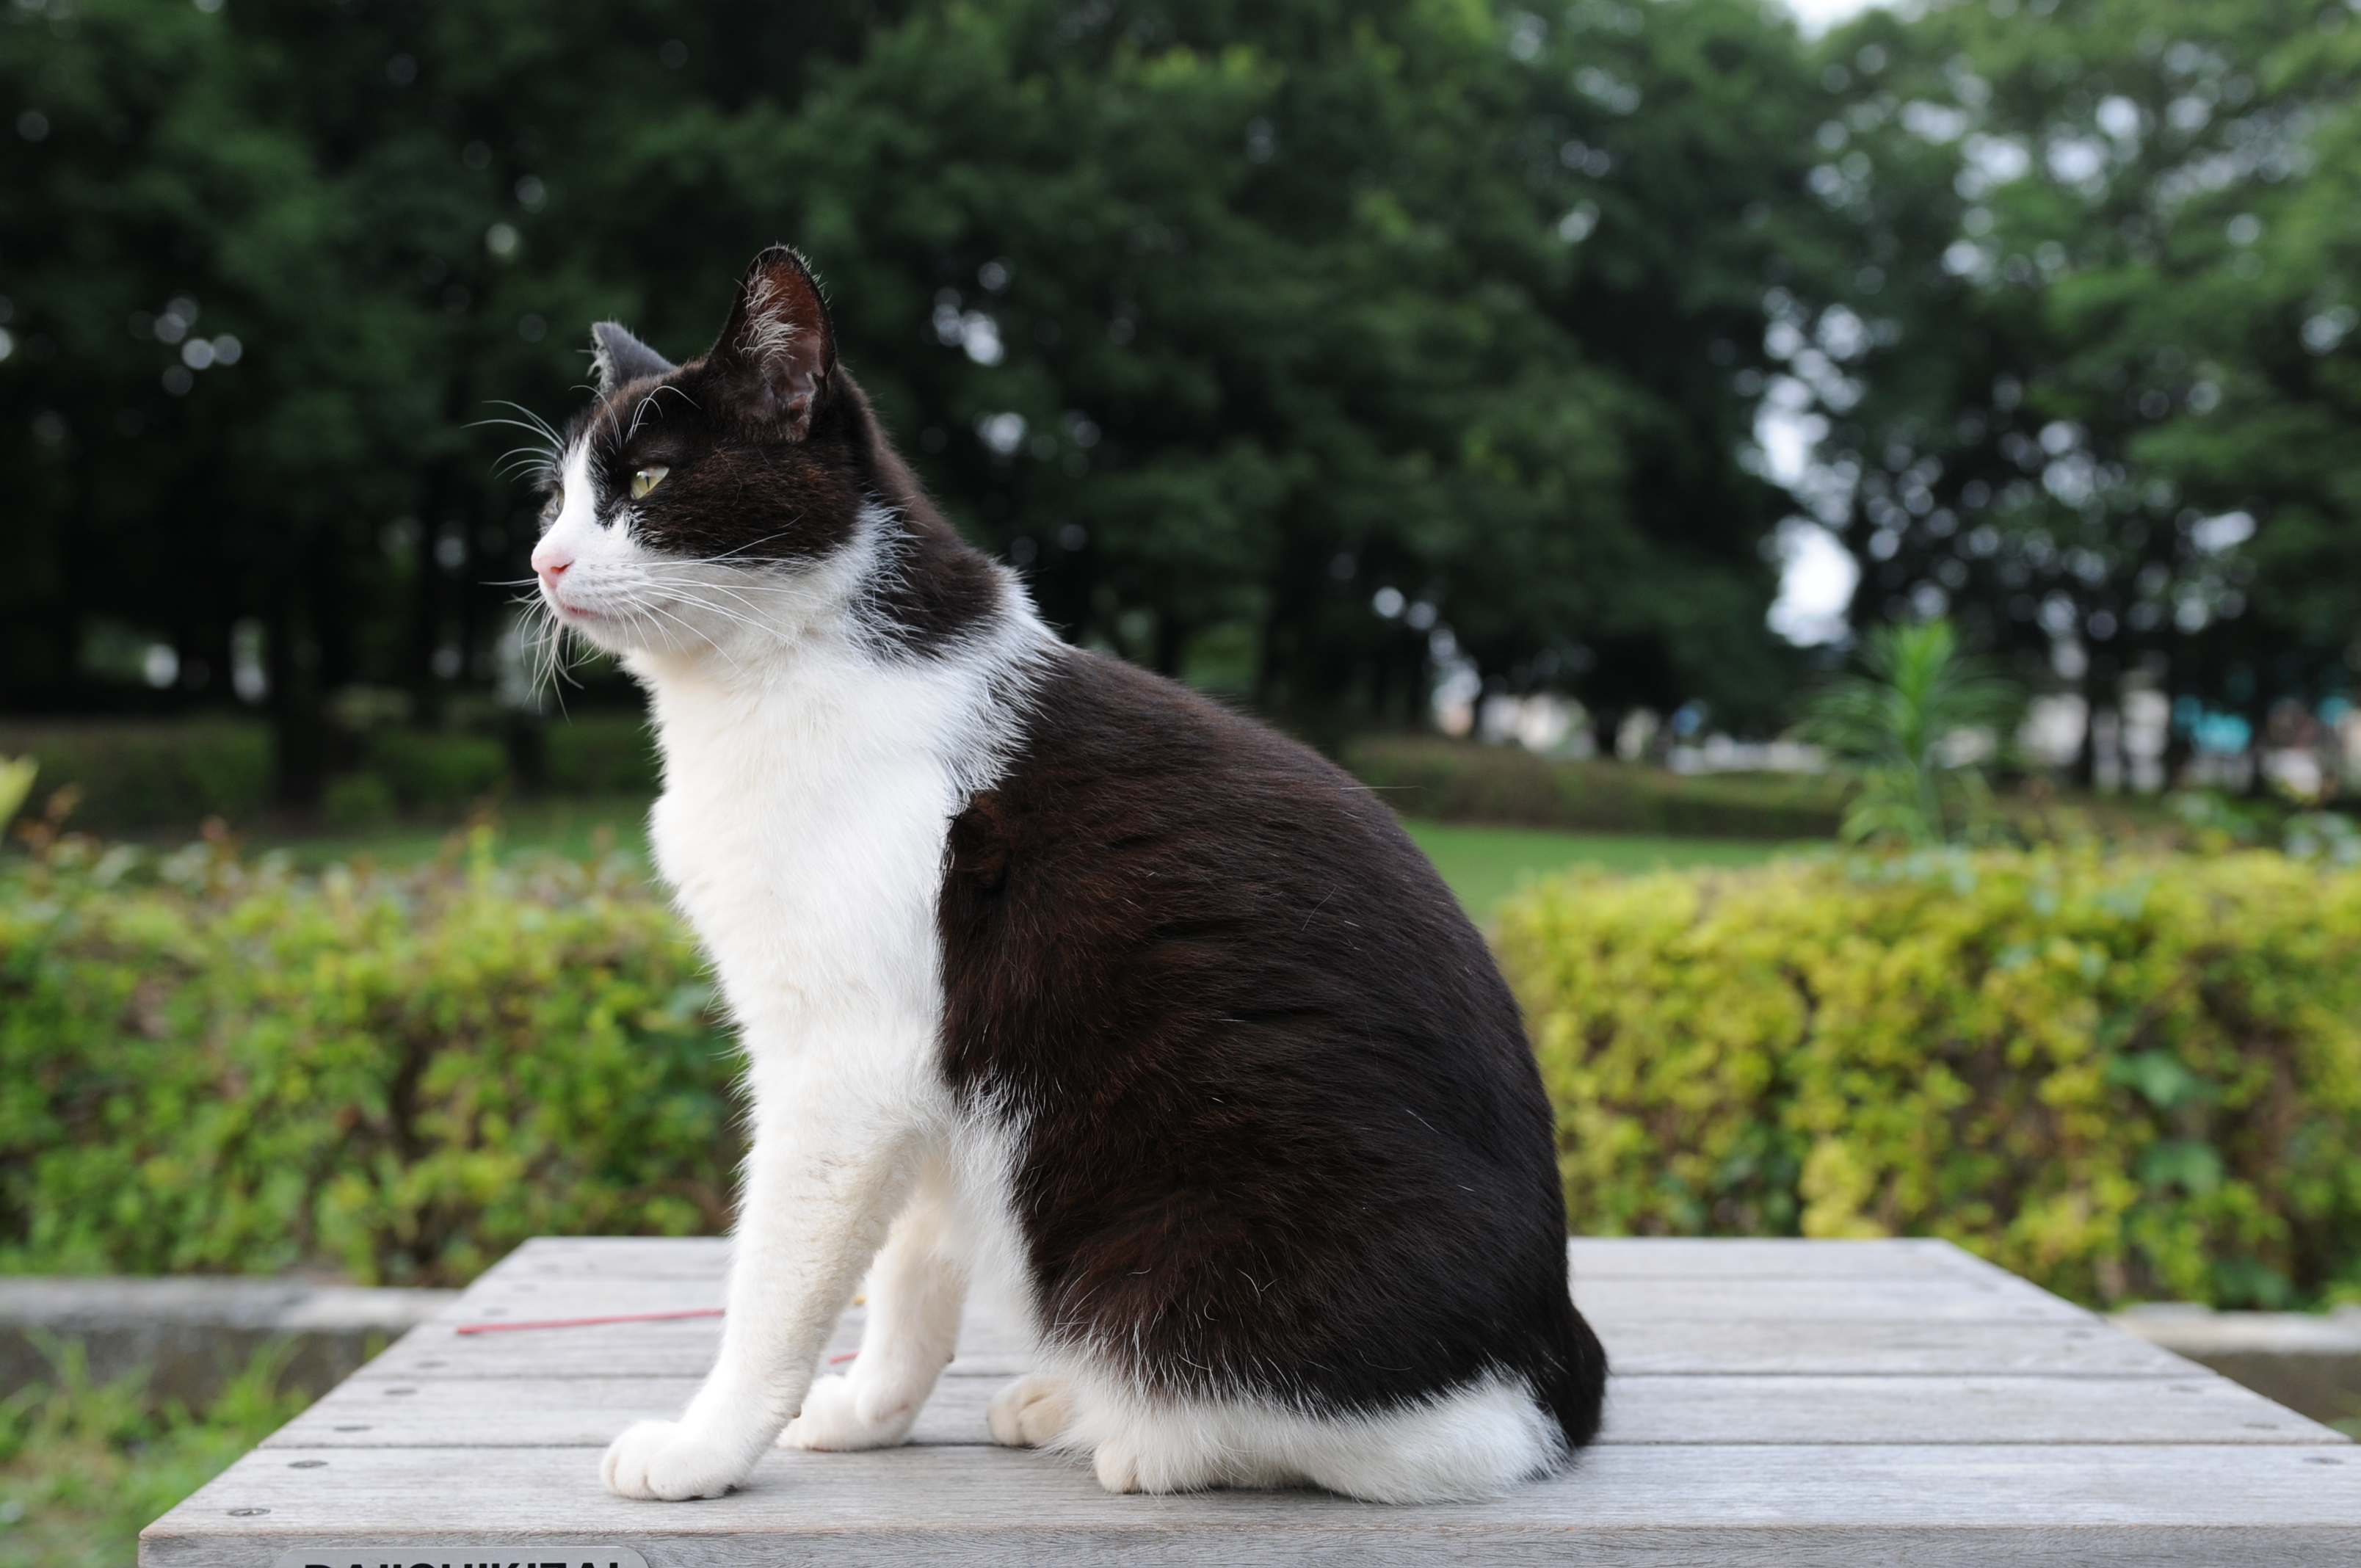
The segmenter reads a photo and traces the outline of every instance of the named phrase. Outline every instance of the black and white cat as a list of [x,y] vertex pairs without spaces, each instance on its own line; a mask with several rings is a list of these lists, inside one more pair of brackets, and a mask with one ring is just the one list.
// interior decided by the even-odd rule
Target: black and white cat
[[[631,1498],[711,1497],[744,1480],[770,1445],[846,1451],[899,1443],[949,1359],[971,1282],[996,1283],[1029,1306],[1041,1370],[1004,1389],[989,1414],[998,1442],[1087,1453],[1110,1491],[1307,1484],[1389,1502],[1482,1497],[1559,1465],[1598,1430],[1606,1358],[1571,1301],[1550,1114],[1509,992],[1453,897],[1379,802],[1317,755],[1168,681],[1055,639],[1011,574],[963,543],[923,494],[840,365],[818,287],[785,247],[757,258],[713,350],[676,367],[611,323],[594,328],[601,396],[563,436],[534,569],[555,621],[622,658],[650,694],[665,781],[651,823],[657,862],[710,955],[748,1056],[752,1131],[718,1363],[680,1420],[633,1425],[604,1454],[607,1486]],[[850,1376],[814,1378],[819,1353],[865,1273],[870,1319]]]

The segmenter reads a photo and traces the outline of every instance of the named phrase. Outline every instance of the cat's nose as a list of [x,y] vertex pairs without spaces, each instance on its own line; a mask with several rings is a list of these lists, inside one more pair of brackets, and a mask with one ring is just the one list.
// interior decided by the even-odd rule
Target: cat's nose
[[544,540],[533,552],[531,561],[533,569],[553,586],[574,563],[574,559],[569,552]]

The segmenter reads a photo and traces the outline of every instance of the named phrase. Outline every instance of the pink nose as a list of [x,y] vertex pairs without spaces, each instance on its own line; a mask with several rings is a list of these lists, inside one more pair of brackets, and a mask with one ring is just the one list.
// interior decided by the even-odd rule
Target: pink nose
[[553,586],[574,563],[574,559],[569,552],[544,540],[533,552],[531,562],[533,569]]

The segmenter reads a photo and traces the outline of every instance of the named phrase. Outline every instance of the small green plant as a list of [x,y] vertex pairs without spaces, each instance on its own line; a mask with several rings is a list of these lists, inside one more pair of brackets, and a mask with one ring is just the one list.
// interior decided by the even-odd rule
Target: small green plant
[[1860,659],[1866,674],[1842,677],[1815,695],[1800,731],[1859,773],[1861,787],[1845,810],[1840,834],[1848,842],[1883,841],[1920,847],[1981,837],[1989,817],[1990,795],[1982,764],[1997,751],[2023,704],[2020,692],[1960,650],[1952,623],[1938,619],[1922,624],[1882,626],[1870,633]]
[[50,1341],[40,1346],[51,1364],[51,1378],[19,1388],[0,1402],[0,1568],[120,1568],[137,1558],[137,1534],[309,1403],[305,1394],[279,1387],[291,1346],[262,1349],[202,1415],[151,1398],[144,1371],[103,1385],[92,1381],[79,1343]]

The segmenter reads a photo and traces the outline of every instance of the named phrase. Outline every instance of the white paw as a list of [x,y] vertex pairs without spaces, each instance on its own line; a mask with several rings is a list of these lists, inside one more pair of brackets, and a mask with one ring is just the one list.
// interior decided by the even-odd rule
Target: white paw
[[600,1474],[610,1492],[630,1499],[669,1500],[721,1497],[752,1467],[733,1453],[723,1449],[677,1421],[647,1420],[637,1423],[613,1441],[603,1456]]
[[1129,1444],[1111,1438],[1100,1445],[1093,1457],[1093,1471],[1104,1490],[1116,1495],[1143,1491],[1137,1457]]
[[1071,1405],[1066,1380],[1040,1375],[1026,1375],[1000,1390],[988,1407],[987,1422],[993,1440],[1003,1446],[1040,1447],[1057,1439],[1071,1422]]
[[799,1414],[778,1439],[779,1447],[840,1452],[891,1447],[905,1441],[917,1414],[916,1401],[904,1400],[884,1409],[876,1394],[857,1389],[851,1378],[842,1376],[829,1376],[817,1379],[807,1395]]

